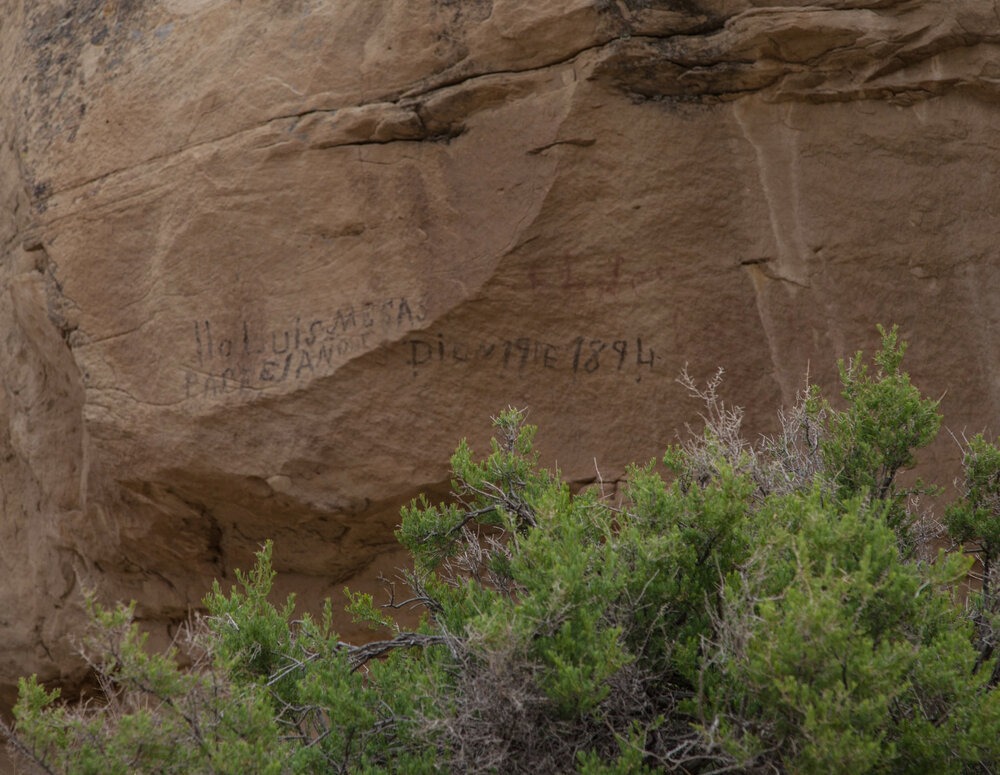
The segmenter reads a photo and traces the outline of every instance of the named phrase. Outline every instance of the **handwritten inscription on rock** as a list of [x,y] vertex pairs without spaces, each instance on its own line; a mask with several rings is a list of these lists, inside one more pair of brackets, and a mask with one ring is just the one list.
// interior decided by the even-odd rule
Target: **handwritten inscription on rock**
[[276,328],[262,328],[244,320],[226,327],[208,320],[192,320],[192,341],[196,366],[186,371],[183,386],[185,397],[212,396],[244,390],[260,390],[293,380],[299,380],[329,374],[351,357],[372,350],[386,335],[415,328],[427,318],[424,299],[401,297],[345,305],[325,315],[311,317],[299,316]]
[[[243,391],[256,391],[330,374],[353,357],[371,352],[388,339],[420,329],[427,316],[424,299],[401,297],[344,305],[327,314],[310,317],[300,315],[275,328],[242,319],[227,325],[207,319],[191,321],[191,359],[184,375],[183,390],[186,399],[218,396]],[[578,336],[569,340],[551,341],[530,336],[491,339],[415,332],[386,348],[383,365],[408,370],[414,379],[433,369],[472,367],[489,368],[509,373],[558,372],[575,379],[600,374],[633,379],[637,382],[655,370],[656,352],[642,336],[618,337]]]
[[469,342],[439,334],[434,336],[410,337],[403,341],[407,351],[407,362],[414,377],[429,367],[450,365],[491,364],[504,370],[514,371],[545,370],[561,371],[575,375],[592,375],[598,372],[632,375],[638,383],[643,374],[653,370],[656,356],[652,348],[644,344],[641,336],[630,338],[603,338],[579,336],[567,342],[557,343],[526,337]]

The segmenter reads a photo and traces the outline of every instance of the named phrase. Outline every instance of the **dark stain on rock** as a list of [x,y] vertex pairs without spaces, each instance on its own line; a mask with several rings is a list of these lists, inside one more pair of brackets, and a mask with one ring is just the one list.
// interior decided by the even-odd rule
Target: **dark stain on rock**
[[25,40],[28,55],[35,61],[30,78],[35,97],[26,103],[27,125],[37,127],[34,139],[39,145],[35,150],[42,151],[58,136],[74,138],[85,109],[81,86],[83,82],[81,56],[86,46],[98,46],[102,48],[99,70],[108,77],[113,77],[114,62],[120,62],[128,49],[141,44],[142,32],[150,21],[149,17],[158,6],[136,0],[65,0],[61,3],[47,4],[28,12]]
[[51,184],[47,181],[40,181],[34,183],[31,187],[31,197],[32,205],[37,212],[42,213],[47,210],[48,203],[48,199],[51,194]]

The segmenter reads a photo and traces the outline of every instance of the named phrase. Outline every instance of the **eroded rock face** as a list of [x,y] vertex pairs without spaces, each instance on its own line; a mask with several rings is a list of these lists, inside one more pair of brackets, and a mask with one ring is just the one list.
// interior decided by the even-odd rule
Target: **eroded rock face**
[[[731,0],[244,0],[0,0],[0,245],[0,560],[7,582],[0,590],[3,631],[0,685],[33,670],[50,679],[78,671],[67,635],[80,620],[80,587],[96,586],[105,597],[137,598],[141,616],[156,625],[182,618],[216,578],[229,579],[265,538],[274,538],[280,583],[313,599],[361,584],[402,562],[391,537],[400,506],[421,491],[447,492],[448,457],[462,434],[483,446],[490,414],[509,404],[529,407],[545,461],[575,481],[619,479],[626,461],[653,458],[697,410],[674,380],[684,363],[698,376],[726,367],[729,393],[748,408],[751,428],[767,430],[775,407],[792,400],[805,375],[832,387],[835,358],[873,344],[875,321],[898,322],[912,344],[908,370],[927,393],[942,395],[947,424],[958,430],[994,423],[1000,404],[1000,263],[996,249],[1000,22],[991,4],[976,0],[772,3]],[[959,453],[943,441],[924,460],[948,473]]]

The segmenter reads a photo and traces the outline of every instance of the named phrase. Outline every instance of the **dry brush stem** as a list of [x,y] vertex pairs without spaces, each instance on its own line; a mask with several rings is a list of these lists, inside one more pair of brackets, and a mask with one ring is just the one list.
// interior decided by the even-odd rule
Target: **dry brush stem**
[[689,394],[703,404],[700,416],[705,426],[699,434],[688,426],[689,437],[680,443],[689,469],[682,475],[689,483],[704,486],[720,477],[719,465],[724,463],[735,473],[749,476],[756,486],[755,501],[759,502],[771,495],[780,495],[807,490],[823,473],[821,446],[826,418],[826,409],[813,404],[807,376],[805,388],[798,393],[795,405],[779,412],[780,431],[775,436],[764,436],[754,445],[744,438],[742,424],[744,413],[741,407],[726,404],[719,392],[725,372],[721,368],[700,388],[685,368],[677,380]]

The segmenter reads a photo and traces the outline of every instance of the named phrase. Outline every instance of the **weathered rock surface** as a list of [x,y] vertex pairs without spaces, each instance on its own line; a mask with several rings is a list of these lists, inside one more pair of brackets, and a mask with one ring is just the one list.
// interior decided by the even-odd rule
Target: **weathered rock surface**
[[[730,0],[0,0],[0,569],[0,686],[31,670],[51,679],[77,671],[68,634],[80,619],[80,588],[95,585],[105,597],[136,598],[147,621],[164,625],[185,615],[215,578],[229,579],[266,537],[275,539],[280,583],[314,600],[349,583],[374,586],[377,567],[391,573],[397,509],[420,491],[446,492],[448,456],[463,433],[482,446],[490,414],[508,404],[530,407],[545,460],[576,480],[620,478],[626,461],[656,456],[697,409],[674,381],[684,363],[698,376],[726,367],[729,393],[748,408],[751,427],[768,429],[776,406],[792,400],[810,363],[813,378],[832,387],[834,359],[873,342],[875,321],[898,322],[912,345],[908,370],[927,392],[939,394],[949,427],[1000,430],[1000,261],[997,254],[1000,93],[1000,22],[995,4],[981,0],[758,2]],[[958,451],[943,441],[924,459],[949,476]]]

